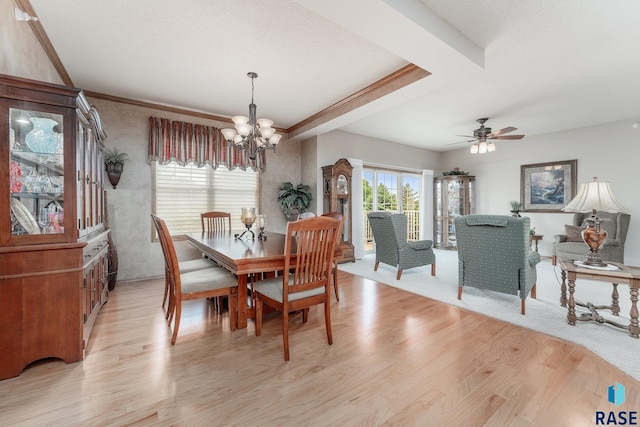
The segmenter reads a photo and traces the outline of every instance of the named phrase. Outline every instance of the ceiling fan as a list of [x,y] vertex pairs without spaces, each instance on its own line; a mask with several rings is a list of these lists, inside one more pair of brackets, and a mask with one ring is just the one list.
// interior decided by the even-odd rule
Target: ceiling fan
[[488,118],[482,118],[475,120],[481,124],[479,128],[474,130],[474,136],[466,135],[458,135],[461,136],[471,138],[470,140],[460,142],[460,143],[467,142],[475,142],[471,147],[470,152],[474,154],[478,153],[480,154],[495,151],[495,146],[491,140],[516,140],[521,139],[526,135],[506,135],[504,134],[518,130],[514,127],[508,127],[492,132],[491,127],[485,127],[484,125]]

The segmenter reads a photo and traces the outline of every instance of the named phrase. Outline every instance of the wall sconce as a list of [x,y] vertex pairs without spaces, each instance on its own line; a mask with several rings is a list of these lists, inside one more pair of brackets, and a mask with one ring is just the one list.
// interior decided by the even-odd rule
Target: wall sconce
[[119,152],[117,149],[104,149],[104,161],[109,181],[115,190],[120,179],[123,169],[125,161],[127,161],[129,157],[128,154]]
[[37,17],[29,15],[27,12],[23,11],[18,8],[15,8],[14,11],[15,15],[15,19],[18,21],[36,21],[40,20]]

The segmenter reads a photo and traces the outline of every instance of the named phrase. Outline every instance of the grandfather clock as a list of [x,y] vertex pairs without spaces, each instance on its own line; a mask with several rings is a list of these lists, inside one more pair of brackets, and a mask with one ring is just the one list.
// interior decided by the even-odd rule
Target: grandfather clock
[[347,159],[341,158],[335,164],[322,167],[323,175],[323,213],[337,212],[343,215],[344,221],[344,225],[341,238],[340,248],[342,253],[341,257],[337,259],[337,262],[342,263],[350,261],[355,263],[354,248],[352,242],[352,202],[351,191],[352,167]]

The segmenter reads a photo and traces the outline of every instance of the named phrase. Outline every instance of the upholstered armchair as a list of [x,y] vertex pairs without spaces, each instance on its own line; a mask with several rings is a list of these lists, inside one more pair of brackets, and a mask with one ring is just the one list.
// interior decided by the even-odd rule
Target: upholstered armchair
[[397,281],[401,278],[403,270],[431,264],[431,275],[435,277],[436,259],[432,248],[434,243],[430,240],[408,241],[407,236],[407,215],[380,211],[368,213],[368,218],[376,245],[376,258],[374,271],[377,271],[380,262],[397,267]]
[[536,265],[541,261],[538,253],[529,249],[530,218],[526,217],[518,217],[495,215],[467,215],[456,217],[455,222],[459,261],[458,268],[459,278],[458,299],[461,299],[463,287],[467,286],[520,296],[521,300],[521,313],[525,315],[525,300],[530,292],[532,299],[536,297],[536,284],[537,276]]
[[[601,226],[607,233],[607,238],[600,250],[601,257],[603,261],[607,261],[624,263],[624,251],[627,233],[630,222],[630,215],[623,213],[611,213],[602,211],[598,211],[597,215],[601,221]],[[575,213],[572,225],[565,226],[565,234],[559,234],[554,236],[554,253],[552,259],[552,264],[556,266],[556,258],[559,257],[574,260],[583,260],[590,249],[582,239],[578,229],[586,225],[584,220],[590,216],[590,213]]]

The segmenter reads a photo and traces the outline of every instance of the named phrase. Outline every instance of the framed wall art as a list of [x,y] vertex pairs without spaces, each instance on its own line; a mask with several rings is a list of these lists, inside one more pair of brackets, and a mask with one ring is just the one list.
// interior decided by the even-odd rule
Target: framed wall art
[[577,167],[577,160],[562,161],[524,165],[521,166],[521,191],[522,211],[527,212],[558,212],[574,198],[576,193]]

